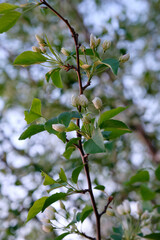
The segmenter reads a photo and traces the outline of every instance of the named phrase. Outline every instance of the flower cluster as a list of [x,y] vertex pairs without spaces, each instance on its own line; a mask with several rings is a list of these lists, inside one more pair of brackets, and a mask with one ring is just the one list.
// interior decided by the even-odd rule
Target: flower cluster
[[[80,106],[86,108],[88,105],[88,100],[85,95],[82,94],[78,96],[74,95],[72,97],[72,106],[76,107]],[[92,101],[93,104],[96,109],[100,110],[102,107],[102,102],[100,98],[99,97],[95,97]]]
[[46,208],[44,214],[45,212],[45,218],[43,218],[41,219],[42,225],[42,230],[48,233],[52,231],[53,229],[52,225],[51,220],[54,220],[55,218],[55,209],[51,206],[50,206]]
[[37,41],[39,45],[39,47],[33,46],[32,49],[34,52],[43,53],[45,54],[46,53],[46,49],[45,48],[47,45],[44,39],[39,36],[40,35],[35,35]]

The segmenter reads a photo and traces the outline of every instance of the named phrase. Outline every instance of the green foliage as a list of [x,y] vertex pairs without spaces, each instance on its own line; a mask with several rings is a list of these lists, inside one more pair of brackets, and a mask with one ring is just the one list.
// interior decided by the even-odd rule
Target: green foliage
[[44,205],[43,204],[41,211],[42,209],[42,212],[49,206],[55,202],[59,200],[65,199],[64,198],[68,195],[65,193],[60,192],[62,193],[56,193],[52,195],[45,200]]
[[45,177],[43,184],[44,185],[51,185],[57,183],[57,182],[44,172],[42,171],[41,175],[44,177]]
[[54,85],[58,88],[63,88],[63,86],[62,81],[60,73],[60,69],[56,69],[52,71],[50,76]]
[[137,172],[135,175],[130,178],[129,182],[126,183],[128,184],[133,184],[139,182],[148,182],[150,178],[149,173],[149,172],[145,170],[140,170],[142,171]]
[[38,64],[43,63],[47,61],[47,58],[40,53],[36,52],[28,51],[26,51],[22,53],[18,56],[16,58],[14,62],[15,65],[19,65],[24,67],[34,64]]
[[40,124],[36,124],[38,125],[32,125],[27,128],[21,135],[19,138],[19,140],[26,140],[24,139],[29,138],[34,135],[45,130],[44,127],[44,125]]
[[155,172],[156,177],[160,182],[160,165],[159,165]]
[[155,197],[156,193],[150,189],[146,186],[145,185],[141,185],[140,188],[140,192],[143,200],[148,201],[149,200],[153,200]]
[[97,186],[93,188],[99,190],[104,191],[105,190],[105,186],[101,185],[97,185]]
[[31,107],[29,111],[25,111],[24,114],[25,112],[25,119],[28,125],[29,124],[31,123],[42,116],[41,113],[41,101],[39,99],[35,98],[36,99],[33,99]]
[[83,168],[83,166],[78,166],[80,167],[75,168],[72,173],[72,181],[76,184],[77,184],[79,175]]
[[5,14],[3,13],[9,12],[15,9],[19,8],[19,6],[8,3],[1,3],[0,6],[0,14]]
[[[12,12],[8,12],[1,16],[0,19],[0,33],[6,32],[15,25],[17,21],[21,15],[22,14],[16,11],[10,11]],[[3,12],[3,9],[2,10]]]
[[143,236],[143,238],[155,240],[159,240],[160,238],[160,233],[159,232],[157,233],[153,233]]
[[65,232],[67,233],[64,233],[55,238],[55,240],[60,240],[64,238],[65,237],[71,233],[69,232]]
[[104,66],[106,66],[112,69],[113,73],[116,75],[117,75],[119,66],[119,61],[115,59],[105,59],[103,60],[102,61],[102,65],[98,65],[97,68],[100,69]]
[[86,207],[82,210],[80,217],[81,222],[82,222],[93,212],[93,208],[92,207],[87,205],[88,206],[84,206]]
[[59,174],[59,178],[64,182],[67,182],[67,178],[65,173],[63,169],[61,167],[61,170]]
[[33,206],[31,207],[28,213],[27,219],[27,223],[29,221],[37,215],[42,209],[47,198],[48,197],[43,197],[34,202]]

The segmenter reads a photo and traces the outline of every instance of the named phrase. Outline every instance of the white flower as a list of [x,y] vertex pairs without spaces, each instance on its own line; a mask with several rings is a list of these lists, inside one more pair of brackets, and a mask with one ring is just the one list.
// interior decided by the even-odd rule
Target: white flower
[[99,97],[95,97],[92,101],[93,103],[95,108],[97,109],[101,109],[102,105],[102,101],[101,100]]
[[72,106],[77,107],[79,104],[79,96],[73,95],[71,100],[72,104]]
[[50,206],[46,208],[44,212],[46,217],[50,220],[53,220],[55,217],[55,211],[53,207],[51,206]]
[[126,214],[129,214],[131,211],[130,204],[128,200],[125,200],[123,203],[124,210]]
[[70,53],[67,49],[63,48],[61,50],[62,54],[66,55],[64,56],[69,56],[70,54]]
[[121,63],[127,62],[129,60],[130,56],[129,52],[128,54],[126,54],[120,57],[119,60]]
[[42,225],[42,230],[47,233],[51,232],[53,228],[51,225]]
[[137,211],[138,215],[141,215],[143,213],[142,204],[139,202],[137,202]]
[[65,125],[61,124],[52,124],[52,128],[58,132],[64,132],[65,130]]
[[88,100],[85,95],[81,94],[79,97],[79,105],[80,105],[85,108],[88,106]]
[[141,219],[144,220],[148,219],[150,216],[148,211],[146,209],[145,212],[142,214]]
[[125,213],[123,205],[122,204],[117,207],[117,211],[119,215],[124,215]]
[[110,48],[111,44],[111,42],[106,40],[105,40],[102,45],[102,46],[104,52],[108,49]]

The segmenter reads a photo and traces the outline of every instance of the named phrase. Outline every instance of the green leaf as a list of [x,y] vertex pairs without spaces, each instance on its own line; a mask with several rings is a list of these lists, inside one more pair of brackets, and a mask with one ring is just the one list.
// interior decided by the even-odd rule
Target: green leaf
[[155,171],[156,178],[160,181],[160,164],[157,169]]
[[36,99],[33,99],[31,107],[29,111],[25,111],[24,114],[25,112],[25,119],[28,125],[29,124],[33,122],[33,121],[41,117],[42,116],[41,113],[41,101],[39,99],[35,98]]
[[27,220],[26,222],[30,221],[30,220],[38,214],[42,209],[45,202],[48,197],[43,197],[34,202],[33,206],[31,207],[28,213]]
[[105,190],[105,186],[101,185],[97,185],[97,186],[93,188],[99,190],[104,191]]
[[119,66],[119,61],[116,59],[106,59],[101,62],[103,63],[99,65],[98,64],[97,69],[103,68],[104,66],[108,66],[106,67],[111,68],[114,74],[117,75]]
[[42,63],[47,61],[47,58],[42,55],[41,53],[29,51],[26,51],[22,53],[18,56],[16,58],[14,62],[15,65],[28,66],[33,64],[37,64]]
[[67,233],[64,233],[55,238],[54,240],[60,240],[64,238],[66,236],[70,234],[70,232],[65,232]]
[[19,140],[23,140],[27,138],[29,138],[34,135],[45,130],[44,127],[44,125],[40,124],[36,125],[32,125],[27,128],[21,135],[19,138]]
[[111,237],[111,239],[116,240],[122,240],[123,239],[121,235],[116,234],[112,234]]
[[110,136],[109,134],[109,138],[110,140],[118,137],[126,133],[131,133],[131,131],[127,126],[127,125],[120,121],[116,120],[107,120],[105,121],[100,124],[100,128],[105,130],[106,131],[111,131]]
[[44,172],[42,171],[41,175],[45,178],[43,184],[44,185],[50,185],[58,183],[57,182]]
[[128,184],[132,184],[138,182],[148,182],[150,178],[148,171],[144,170],[142,171],[140,171],[130,178],[129,182],[126,183]]
[[92,135],[92,139],[97,146],[104,152],[105,152],[104,140],[100,129],[99,128],[95,128]]
[[80,219],[82,223],[90,214],[91,214],[93,210],[92,206],[87,206],[82,210]]
[[49,82],[51,76],[51,72],[47,72],[45,75],[46,81]]
[[63,187],[67,185],[67,183],[56,183],[51,186],[51,189],[47,190],[48,193],[52,192],[51,191],[56,189],[59,188]]
[[50,74],[53,84],[58,88],[63,88],[62,80],[61,77],[60,73],[60,69],[56,69],[52,71],[51,76]]
[[78,180],[79,175],[83,168],[83,166],[78,166],[80,167],[75,168],[72,173],[72,180],[76,185]]
[[61,170],[59,174],[59,178],[64,182],[67,182],[67,178],[65,173],[63,169],[61,167]]
[[0,14],[3,14],[12,10],[19,8],[19,6],[7,3],[1,3],[0,6]]
[[92,139],[90,139],[84,143],[84,149],[87,154],[92,154],[106,152],[103,150],[97,145],[95,143]]
[[66,132],[74,131],[79,130],[79,128],[75,123],[71,121],[67,129],[66,128]]
[[80,140],[80,138],[72,138],[72,139],[68,141],[70,142],[67,142],[66,146],[66,150],[70,147],[74,147],[73,143],[74,144],[78,144],[78,140]]
[[49,206],[53,203],[59,200],[65,199],[64,198],[68,195],[65,193],[56,193],[47,198],[43,206],[42,211],[42,212]]
[[141,195],[143,200],[148,201],[149,200],[153,200],[155,197],[156,193],[151,190],[147,187],[143,185],[141,185],[140,189]]
[[10,11],[12,12],[8,12],[4,15],[0,17],[0,33],[6,32],[15,25],[15,24],[21,15],[22,14],[16,11]]
[[143,238],[155,240],[159,240],[160,238],[160,232],[158,233],[153,233],[143,236]]
[[76,149],[75,147],[68,147],[63,154],[63,155],[66,159],[70,159],[70,157],[72,154]]
[[100,126],[104,121],[108,120],[113,117],[117,115],[121,112],[125,110],[127,108],[122,107],[118,107],[118,108],[107,111],[101,114],[98,121],[98,125]]

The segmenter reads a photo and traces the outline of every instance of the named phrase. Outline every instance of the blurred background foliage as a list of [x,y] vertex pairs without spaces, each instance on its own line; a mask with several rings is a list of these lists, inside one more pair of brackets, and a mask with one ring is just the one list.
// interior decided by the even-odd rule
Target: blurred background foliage
[[[121,106],[128,106],[127,110],[119,118],[125,121],[132,130],[133,134],[127,134],[119,139],[108,144],[108,152],[104,154],[98,154],[90,159],[91,176],[94,183],[105,184],[108,195],[113,194],[115,206],[126,198],[133,202],[138,200],[143,201],[143,208],[152,211],[153,207],[160,204],[159,183],[155,176],[154,172],[160,162],[160,80],[160,29],[157,25],[160,21],[160,0],[154,0],[111,1],[105,0],[66,0],[56,1],[47,0],[50,4],[69,20],[79,34],[81,43],[87,46],[91,32],[98,37],[112,41],[111,49],[106,53],[106,57],[113,57],[118,58],[121,54],[130,53],[131,57],[130,61],[120,67],[117,79],[109,70],[94,77],[91,86],[84,92],[91,101],[96,95],[102,99],[105,110]],[[44,133],[35,136],[28,140],[19,142],[18,138],[26,126],[23,111],[30,108],[33,98],[38,97],[42,102],[42,112],[46,118],[51,118],[66,110],[71,109],[70,100],[72,94],[78,91],[77,78],[72,70],[62,75],[64,89],[58,91],[51,83],[47,84],[44,76],[48,69],[41,66],[33,66],[25,68],[12,66],[16,56],[26,50],[30,50],[36,43],[35,34],[42,35],[46,34],[53,45],[59,52],[62,47],[72,50],[74,46],[69,32],[64,24],[46,8],[37,8],[24,14],[15,26],[8,32],[0,36],[0,236],[1,240],[53,239],[56,233],[46,234],[42,232],[39,217],[24,225],[28,210],[34,201],[45,194],[46,188],[42,186],[41,170],[55,177],[62,166],[68,170],[68,176],[70,176],[72,168],[78,166],[80,159],[78,153],[72,155],[70,161],[61,156],[64,150],[63,144],[54,136]],[[140,190],[140,185],[124,185],[137,170],[147,168],[150,174],[150,180],[145,186],[155,194],[150,198],[146,198]],[[104,217],[103,226],[103,235],[107,237],[110,232],[112,224],[109,217]],[[99,208],[103,208],[107,197],[97,191],[96,195]],[[82,206],[87,198],[76,196],[76,207]],[[26,0],[11,0],[13,4],[25,4]],[[94,220],[91,216],[90,221],[91,231],[94,232]],[[157,218],[153,222],[160,231]],[[81,183],[85,184],[85,176],[81,176]],[[72,199],[68,207],[73,206]]]

